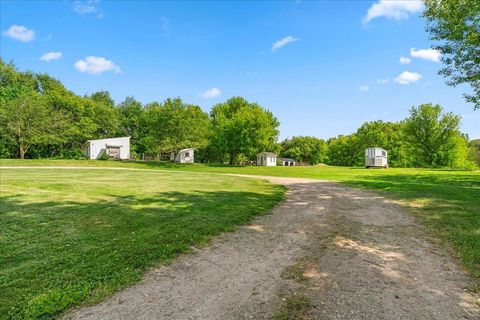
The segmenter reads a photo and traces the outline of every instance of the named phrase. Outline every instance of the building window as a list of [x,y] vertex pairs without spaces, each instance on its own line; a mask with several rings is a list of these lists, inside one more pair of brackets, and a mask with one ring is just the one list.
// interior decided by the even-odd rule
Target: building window
[[190,157],[190,156],[189,152],[185,152],[185,157]]

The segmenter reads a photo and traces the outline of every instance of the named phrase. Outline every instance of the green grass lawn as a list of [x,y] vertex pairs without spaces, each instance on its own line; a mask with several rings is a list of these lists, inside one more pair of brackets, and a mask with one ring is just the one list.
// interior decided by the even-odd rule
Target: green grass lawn
[[[38,260],[31,258],[27,260],[22,250],[33,250],[37,255],[42,253],[36,246],[52,234],[50,227],[58,235],[83,225],[84,235],[91,233],[90,229],[100,234],[118,234],[117,230],[109,229],[108,223],[95,225],[92,221],[114,216],[109,223],[123,223],[124,215],[129,217],[144,212],[148,212],[155,217],[156,206],[166,206],[173,212],[178,212],[177,207],[189,206],[190,217],[195,216],[198,208],[183,203],[203,202],[191,195],[191,190],[181,190],[189,195],[186,200],[181,197],[168,196],[170,188],[175,188],[178,178],[183,177],[202,182],[201,190],[205,190],[202,183],[209,184],[227,178],[220,175],[205,175],[205,173],[231,173],[310,178],[337,181],[358,187],[374,190],[398,201],[403,205],[409,208],[416,217],[427,226],[432,233],[451,245],[480,289],[480,171],[459,171],[420,169],[407,169],[369,170],[361,168],[329,167],[242,167],[203,165],[181,165],[162,162],[137,162],[54,160],[0,160],[0,165],[9,166],[72,166],[119,167],[145,169],[152,169],[148,171],[122,171],[121,174],[129,177],[124,188],[115,188],[114,199],[109,199],[111,185],[106,178],[112,175],[110,171],[92,170],[92,177],[101,172],[103,183],[86,181],[81,177],[73,178],[72,187],[66,186],[63,178],[49,178],[51,186],[47,190],[42,189],[43,183],[22,181],[22,170],[8,180],[9,196],[4,198],[6,203],[0,210],[16,213],[5,215],[12,220],[7,229],[15,235],[18,231],[20,239],[1,238],[15,244],[20,249],[8,250],[14,255],[7,260],[11,273],[14,288],[22,284],[28,286],[21,271],[17,271],[15,264],[23,263],[27,266]],[[130,282],[138,278],[144,268],[143,264],[138,270],[119,273],[120,275],[135,273],[125,280],[99,282],[103,285],[85,291],[72,289],[79,296],[78,302],[86,297],[100,297],[125,283]],[[278,191],[265,184],[268,191],[249,204],[249,216],[254,214],[256,206],[260,206],[264,210],[272,205],[278,197]],[[170,178],[163,187],[152,185],[151,189],[140,191],[138,185],[148,184],[142,177],[153,177],[156,170],[170,173]],[[146,264],[169,259],[182,250],[177,251],[165,258],[148,246],[138,245],[130,249],[129,254],[133,254],[142,247],[140,257],[154,255]],[[44,175],[48,177],[52,174],[71,177],[80,173],[73,169],[66,174],[50,168],[48,172],[31,170],[27,171],[29,175]],[[102,245],[95,241],[95,251],[100,250],[105,255],[119,254],[110,251],[122,249],[107,241]],[[232,186],[221,190],[235,191],[257,182],[231,179]],[[225,196],[213,197],[211,193],[207,198],[215,198],[214,210],[219,206],[236,206]],[[50,259],[59,259],[66,264],[76,264],[79,260],[71,260],[66,253],[64,258],[53,250]],[[60,220],[58,224],[55,219],[80,209],[80,214],[72,214],[73,219]],[[52,294],[47,293],[39,299],[40,306],[42,299],[56,299],[56,292],[53,288]],[[40,200],[42,196],[55,202],[51,207]],[[95,197],[106,198],[105,202],[90,204]],[[103,272],[108,273],[111,267],[115,270],[116,265],[106,264]],[[69,205],[70,196],[82,198],[73,201],[74,205]],[[55,218],[44,223],[42,219],[51,215]],[[183,175],[182,171],[199,173],[190,175]],[[38,215],[41,209],[51,213]],[[83,263],[95,264],[95,258]],[[35,231],[40,228],[45,228],[46,233]],[[187,248],[183,241],[178,244],[182,248]],[[249,196],[240,192],[236,197]],[[231,224],[245,222],[243,218]],[[144,200],[144,205],[138,203],[139,198]],[[40,285],[49,283],[50,277]],[[37,305],[35,301],[29,303],[33,307]],[[2,175],[11,174],[5,169]],[[163,179],[149,178],[159,182]],[[72,237],[81,233],[72,232]],[[81,218],[81,222],[71,222]],[[85,272],[85,277],[89,279],[89,274]],[[84,252],[75,258],[85,255]],[[78,190],[71,195],[72,190]],[[58,285],[64,281],[60,279]],[[178,242],[174,241],[172,247]],[[90,280],[85,283],[95,282]],[[154,203],[152,208],[150,202]]]
[[[20,169],[3,169],[0,173],[0,213],[1,221],[0,244],[0,318],[26,319],[51,318],[73,305],[95,302],[117,290],[141,278],[146,269],[160,263],[166,263],[193,246],[202,245],[219,232],[233,230],[237,225],[246,223],[254,216],[266,212],[283,198],[284,188],[264,181],[210,174],[196,174],[159,171]],[[107,166],[113,162],[102,162]]]

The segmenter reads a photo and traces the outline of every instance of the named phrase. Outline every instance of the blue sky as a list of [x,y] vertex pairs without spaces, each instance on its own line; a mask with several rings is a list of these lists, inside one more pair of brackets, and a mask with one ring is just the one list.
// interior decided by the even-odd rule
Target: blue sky
[[377,1],[355,1],[227,2],[51,1],[1,2],[1,57],[7,61],[13,60],[20,69],[48,73],[62,81],[71,90],[80,95],[108,89],[117,103],[131,94],[143,103],[179,96],[187,102],[200,105],[207,112],[215,104],[237,94],[258,103],[272,111],[281,122],[281,138],[297,135],[312,135],[323,138],[354,132],[363,122],[375,120],[396,121],[406,117],[411,106],[431,102],[441,104],[446,110],[463,115],[461,130],[473,138],[480,138],[480,111],[474,112],[472,105],[463,102],[462,93],[469,91],[468,87],[449,88],[437,73],[441,66],[436,52],[429,49],[432,44],[424,30],[425,22],[421,17],[421,3],[415,1],[391,2]]

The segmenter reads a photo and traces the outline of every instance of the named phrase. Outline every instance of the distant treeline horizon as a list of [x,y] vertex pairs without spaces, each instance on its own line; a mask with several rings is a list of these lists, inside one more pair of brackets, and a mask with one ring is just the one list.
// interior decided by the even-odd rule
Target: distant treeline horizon
[[70,91],[58,80],[46,74],[18,70],[13,63],[6,63],[0,59],[0,135],[0,158],[47,158],[86,159],[85,144],[86,140],[123,136],[131,136],[131,153],[133,159],[143,159],[145,155],[154,155],[162,153],[175,153],[184,148],[197,148],[196,161],[208,163],[231,164],[242,164],[254,159],[257,153],[263,151],[275,152],[281,156],[295,159],[300,164],[314,165],[320,163],[344,166],[364,166],[364,148],[381,147],[389,151],[389,164],[393,167],[434,167],[473,168],[480,165],[480,139],[470,141],[467,135],[462,133],[459,128],[461,117],[429,103],[411,107],[409,117],[397,122],[385,122],[381,120],[366,122],[352,134],[323,139],[311,136],[294,136],[278,142],[280,121],[270,111],[241,97],[234,97],[213,106],[209,113],[204,112],[199,106],[186,103],[180,98],[169,98],[161,102],[141,103],[133,97],[128,97],[116,105],[108,91],[98,91],[90,95],[80,96]]

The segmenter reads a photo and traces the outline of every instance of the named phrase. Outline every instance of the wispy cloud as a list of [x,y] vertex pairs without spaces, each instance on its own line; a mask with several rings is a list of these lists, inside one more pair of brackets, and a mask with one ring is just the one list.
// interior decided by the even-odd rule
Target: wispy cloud
[[377,83],[381,84],[385,84],[389,83],[390,79],[389,78],[385,78],[383,79],[379,79],[378,78]]
[[407,85],[416,82],[422,78],[422,75],[418,73],[414,72],[404,71],[396,78],[393,80],[396,82],[403,85]]
[[363,85],[359,87],[359,90],[362,92],[367,92],[369,90],[369,86],[367,85]]
[[403,64],[409,64],[411,61],[411,59],[406,57],[401,56],[399,60],[400,63]]
[[218,96],[221,95],[221,90],[217,88],[214,87],[214,88],[209,89],[203,92],[201,95],[204,98],[213,98]]
[[88,14],[96,14],[99,18],[103,17],[103,13],[101,9],[99,8],[100,0],[85,0],[81,1],[76,1],[73,3],[73,7],[74,11],[81,15]]
[[4,35],[13,39],[18,40],[22,42],[28,42],[33,40],[35,36],[35,34],[34,30],[28,28],[22,25],[12,25],[9,29],[3,32]]
[[415,58],[420,58],[425,60],[429,60],[435,62],[440,62],[441,54],[438,50],[434,49],[424,49],[416,50],[415,48],[411,48],[410,51],[410,55]]
[[85,59],[79,60],[73,65],[78,71],[93,74],[100,74],[104,72],[111,71],[115,73],[122,73],[121,69],[113,62],[103,57],[89,56],[85,57]]
[[288,44],[294,42],[298,41],[298,39],[293,37],[294,36],[287,36],[273,43],[271,50],[273,52],[274,52]]
[[40,60],[48,62],[57,60],[61,59],[62,55],[62,52],[50,52],[43,54],[40,58]]
[[376,18],[383,17],[396,20],[407,19],[410,14],[420,12],[424,6],[422,0],[379,0],[378,2],[373,4],[368,10],[366,15],[363,19],[363,23],[367,23]]

